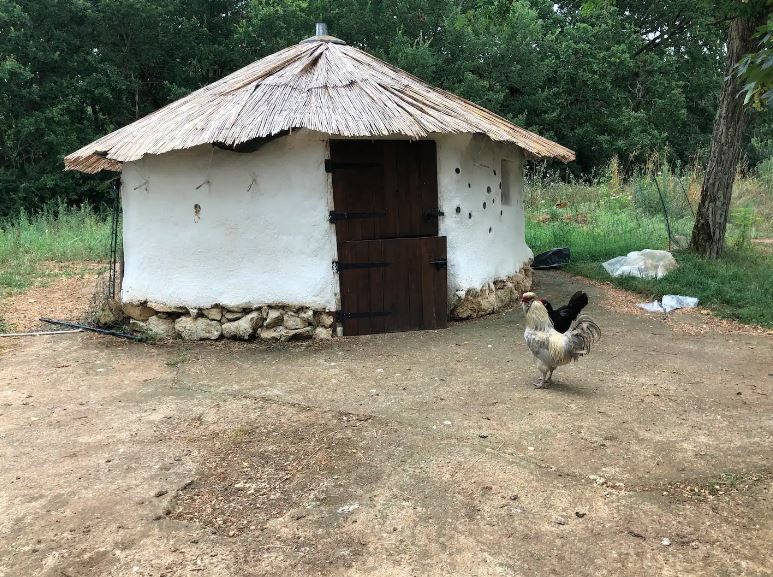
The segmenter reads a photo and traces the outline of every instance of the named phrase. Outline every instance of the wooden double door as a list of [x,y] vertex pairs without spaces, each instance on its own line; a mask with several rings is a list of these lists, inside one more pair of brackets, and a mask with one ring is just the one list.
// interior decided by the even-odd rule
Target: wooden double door
[[438,236],[440,214],[438,207],[436,147],[434,141],[366,141],[332,140],[326,170],[332,174],[334,208],[329,217],[336,227],[341,305],[339,316],[345,335],[355,335],[425,329],[444,328],[447,322],[447,301],[446,238]]

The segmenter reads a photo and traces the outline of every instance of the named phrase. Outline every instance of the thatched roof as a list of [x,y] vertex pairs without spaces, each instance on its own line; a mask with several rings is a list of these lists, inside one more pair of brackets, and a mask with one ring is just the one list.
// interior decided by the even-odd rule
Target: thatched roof
[[93,173],[104,169],[120,171],[122,162],[136,161],[145,155],[154,155],[210,143],[234,146],[251,140],[301,128],[348,137],[402,135],[418,139],[434,133],[482,133],[497,141],[511,142],[537,158],[556,158],[566,162],[574,160],[574,153],[569,149],[517,126],[485,109],[446,91],[433,87],[417,78],[366,53],[329,36],[316,36],[257,61],[154,112],[89,144],[65,158],[65,169]]

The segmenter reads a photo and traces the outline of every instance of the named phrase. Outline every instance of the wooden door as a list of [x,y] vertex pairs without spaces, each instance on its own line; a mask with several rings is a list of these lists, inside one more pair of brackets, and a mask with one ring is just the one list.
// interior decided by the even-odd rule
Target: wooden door
[[438,236],[438,212],[436,150],[434,141],[342,141],[330,142],[331,156],[325,167],[332,174],[334,205],[330,220],[335,222],[338,245],[338,266],[341,294],[341,309],[339,313],[345,335],[353,335],[446,327],[447,312],[446,239]]
[[444,328],[447,323],[446,237],[417,237],[392,239],[357,241],[347,241],[340,244],[338,266],[341,290],[341,319],[345,335],[356,335],[426,329]]

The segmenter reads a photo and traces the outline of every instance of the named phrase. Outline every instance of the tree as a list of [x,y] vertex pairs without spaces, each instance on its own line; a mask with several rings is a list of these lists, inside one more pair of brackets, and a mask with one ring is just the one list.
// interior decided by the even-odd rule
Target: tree
[[745,55],[753,51],[755,47],[754,36],[756,29],[764,23],[764,3],[759,1],[756,12],[738,15],[730,21],[728,36],[725,72],[725,79],[715,119],[708,162],[701,191],[700,201],[690,243],[691,249],[707,258],[718,258],[723,250],[733,185],[741,152],[741,142],[746,122],[746,117],[743,101],[739,94],[742,88],[740,79],[734,72]]

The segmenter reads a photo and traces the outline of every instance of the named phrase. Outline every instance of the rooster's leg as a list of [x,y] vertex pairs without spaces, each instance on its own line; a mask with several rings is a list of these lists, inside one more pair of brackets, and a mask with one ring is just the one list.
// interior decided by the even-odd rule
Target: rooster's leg
[[541,367],[540,366],[540,370],[542,374],[542,375],[538,382],[534,384],[535,388],[543,388],[547,385],[546,381],[546,377],[547,371]]
[[550,369],[548,372],[547,377],[547,385],[552,384],[552,376],[554,369]]

